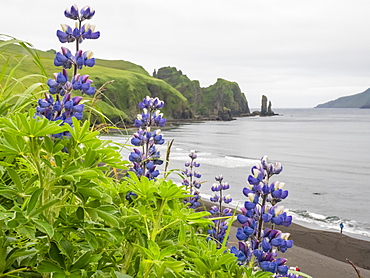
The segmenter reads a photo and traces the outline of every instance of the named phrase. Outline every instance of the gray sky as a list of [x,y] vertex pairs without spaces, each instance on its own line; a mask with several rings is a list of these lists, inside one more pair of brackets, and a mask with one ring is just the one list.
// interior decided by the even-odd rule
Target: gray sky
[[[370,1],[366,0],[188,0],[91,0],[87,1],[23,0],[2,1],[2,14],[0,18],[0,33],[9,35],[28,41],[41,50],[55,49],[59,51],[62,45],[56,36],[56,30],[60,28],[60,22],[73,26],[73,21],[64,17],[64,10],[75,3],[81,8],[86,5],[92,6],[96,11],[94,18],[88,22],[97,26],[96,30],[101,32],[101,37],[97,40],[85,41],[80,47],[84,50],[93,50],[96,58],[126,60],[142,66],[152,75],[153,70],[165,66],[174,66],[193,80],[199,80],[203,87],[213,84],[220,78],[237,82],[248,99],[250,108],[260,107],[261,94],[265,94],[272,102],[273,108],[310,107],[343,96],[362,92],[370,87]],[[73,45],[65,45],[72,50]]]

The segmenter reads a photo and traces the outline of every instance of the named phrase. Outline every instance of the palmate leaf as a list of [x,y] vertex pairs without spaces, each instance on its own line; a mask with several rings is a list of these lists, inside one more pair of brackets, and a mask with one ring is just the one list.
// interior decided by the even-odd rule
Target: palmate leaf
[[31,138],[36,138],[46,136],[63,132],[67,130],[67,125],[60,126],[60,122],[52,122],[45,118],[34,118],[35,110],[30,108],[28,115],[23,113],[19,113],[12,115],[8,118],[4,118],[0,119],[0,126],[2,125],[5,131],[12,134],[21,136],[25,136]]
[[98,139],[96,138],[99,133],[98,131],[92,131],[94,132],[89,131],[90,123],[86,121],[81,125],[80,121],[79,121],[74,117],[72,117],[73,127],[68,126],[68,130],[71,134],[71,136],[78,144],[83,143],[87,143],[93,141],[97,141]]
[[17,156],[21,154],[26,152],[27,148],[27,145],[25,140],[21,137],[17,136],[13,134],[4,134],[4,138],[0,138],[0,156],[8,157],[13,156]]

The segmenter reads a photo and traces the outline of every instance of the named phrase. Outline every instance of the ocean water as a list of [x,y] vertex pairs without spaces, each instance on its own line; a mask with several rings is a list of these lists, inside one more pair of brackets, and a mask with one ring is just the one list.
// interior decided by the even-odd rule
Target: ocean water
[[[185,162],[189,161],[188,154],[190,150],[196,150],[198,157],[197,161],[202,164],[198,169],[202,176],[200,180],[204,182],[200,191],[207,198],[211,193],[210,188],[215,181],[214,176],[222,174],[230,186],[228,193],[233,199],[233,205],[239,207],[243,205],[246,199],[242,192],[251,168],[266,154],[271,162],[280,161],[283,166],[283,171],[271,179],[285,182],[285,189],[289,190],[289,197],[280,203],[293,215],[293,222],[312,228],[339,231],[339,222],[344,222],[344,233],[370,241],[370,109],[310,109],[273,109],[280,116],[268,117],[245,117],[229,122],[214,121],[175,125],[166,128],[162,132],[167,141],[174,139],[170,157],[170,168],[182,170]],[[127,142],[126,137],[111,135],[110,139],[119,142]],[[180,182],[176,173],[169,177]],[[163,146],[161,152],[166,153]]]

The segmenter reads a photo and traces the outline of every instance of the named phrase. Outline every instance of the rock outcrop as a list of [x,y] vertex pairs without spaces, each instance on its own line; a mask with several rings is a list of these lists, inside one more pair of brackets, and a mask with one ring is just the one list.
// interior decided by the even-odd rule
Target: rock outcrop
[[212,118],[222,120],[230,120],[237,116],[249,115],[250,112],[247,100],[245,96],[241,91],[237,83],[229,81],[219,78],[216,83],[206,88],[202,88],[198,80],[191,80],[179,70],[174,67],[163,67],[153,73],[153,77],[164,80],[181,93],[188,101],[190,107],[195,117],[201,117]]
[[271,101],[268,101],[267,97],[264,95],[262,95],[261,103],[261,107],[260,116],[272,116],[277,115],[272,110],[272,105]]

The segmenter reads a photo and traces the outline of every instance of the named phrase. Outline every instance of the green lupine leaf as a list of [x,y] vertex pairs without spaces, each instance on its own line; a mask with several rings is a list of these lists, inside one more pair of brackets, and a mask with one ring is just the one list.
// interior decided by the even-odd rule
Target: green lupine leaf
[[160,251],[160,257],[162,260],[166,257],[171,256],[175,254],[177,250],[178,249],[172,246],[168,246],[170,247],[167,247]]
[[97,209],[95,208],[93,208],[85,207],[85,210],[89,215],[93,221],[96,221],[98,217]]
[[63,239],[59,242],[60,246],[60,253],[66,255],[64,256],[68,256],[72,261],[73,259],[73,246],[71,242]]
[[84,220],[84,214],[85,216],[84,209],[82,207],[78,207],[76,211],[76,215],[79,220]]
[[59,263],[59,265],[65,268],[65,257],[60,251],[57,244],[53,241],[51,243],[50,241],[50,246],[49,253],[50,257],[55,261]]
[[32,211],[31,213],[30,211],[29,217],[33,217],[37,215],[48,208],[52,206],[61,201],[62,200],[56,199],[53,200],[49,202],[37,209]]
[[60,267],[49,261],[44,261],[46,260],[42,261],[41,261],[37,267],[37,269],[39,272],[46,273],[55,273],[53,272],[59,273],[63,273],[64,275],[64,270],[60,268]]
[[85,196],[85,197],[100,198],[98,199],[102,198],[102,193],[98,190],[94,188],[85,188],[81,187],[83,188],[78,188],[78,192]]
[[52,238],[54,234],[54,230],[52,226],[48,223],[40,220],[33,219],[33,221],[37,228],[41,231],[45,233],[51,238]]
[[44,146],[46,151],[51,154],[53,154],[54,142],[49,138],[51,137],[45,136],[43,139]]
[[166,261],[165,260],[164,265],[172,271],[176,273],[182,273],[184,271],[185,263],[181,261]]
[[6,259],[6,268],[10,267],[14,262],[17,259],[22,257],[29,256],[33,255],[37,253],[37,250],[28,250],[25,248],[15,249],[14,247],[14,252],[12,252],[8,253],[8,255]]
[[18,174],[14,169],[8,168],[7,170],[9,175],[16,186],[16,187],[19,192],[23,192],[23,188],[21,180]]
[[9,199],[13,199],[15,197],[19,196],[19,191],[11,188],[8,188],[0,187],[0,195],[1,195]]
[[101,210],[100,209],[96,209],[96,212],[100,218],[101,218],[108,224],[113,227],[118,227],[119,225],[118,218],[109,213]]
[[27,214],[28,214],[34,209],[36,205],[39,200],[39,198],[43,191],[43,188],[40,188],[36,190],[32,195],[28,204],[27,209]]
[[132,276],[125,274],[122,273],[117,271],[111,270],[110,274],[112,278],[133,278]]
[[74,176],[79,177],[86,179],[93,179],[99,177],[99,174],[97,170],[90,169],[86,169],[88,170],[79,171],[73,174]]
[[91,252],[89,251],[87,252],[78,258],[78,260],[72,264],[72,267],[70,269],[71,272],[84,268],[87,264],[89,264],[91,256]]
[[37,181],[38,181],[39,178],[38,175],[33,175],[35,176],[31,176],[33,177],[29,179],[25,186],[25,190],[27,193],[27,189]]
[[88,149],[85,155],[84,159],[83,166],[86,168],[90,167],[96,162],[97,152],[90,149]]

